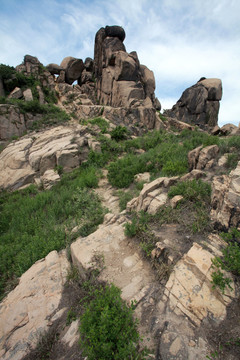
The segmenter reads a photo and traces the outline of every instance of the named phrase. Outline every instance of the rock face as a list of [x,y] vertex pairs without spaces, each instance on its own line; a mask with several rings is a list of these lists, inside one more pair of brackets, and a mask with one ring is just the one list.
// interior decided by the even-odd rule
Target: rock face
[[116,107],[134,107],[141,106],[154,107],[156,103],[159,109],[159,103],[155,102],[155,81],[153,73],[145,66],[140,64],[136,52],[127,53],[123,42],[125,35],[124,29],[118,26],[107,26],[107,27],[99,29],[95,37],[94,62],[94,72],[96,80],[97,96],[101,104],[109,105]]
[[21,359],[29,352],[30,346],[34,347],[39,339],[39,336],[49,329],[52,324],[62,313],[65,309],[59,311],[58,307],[61,299],[63,288],[66,278],[69,265],[65,252],[59,253],[52,251],[47,257],[37,262],[26,272],[21,276],[19,285],[5,298],[1,304],[0,311],[1,326],[0,327],[0,358],[3,360],[17,360]]
[[10,144],[4,149],[0,155],[0,170],[1,174],[0,181],[0,189],[17,189],[25,185],[35,182],[38,184],[43,180],[43,186],[46,182],[46,187],[49,188],[49,181],[52,185],[53,180],[58,181],[58,177],[44,172],[60,168],[66,173],[79,166],[87,157],[89,149],[93,142],[90,135],[85,135],[86,131],[86,127],[78,125],[73,127],[67,127],[61,126],[35,134],[31,136],[27,136],[16,142]]
[[225,231],[232,227],[240,228],[240,162],[239,161],[236,169],[231,171],[230,175],[214,176],[212,184],[212,196],[211,200],[212,206],[211,217],[214,223],[215,227],[219,228]]
[[26,130],[26,125],[25,118],[23,114],[21,114],[20,110],[17,106],[8,104],[0,104],[0,140],[5,140],[10,138],[14,136],[22,136]]
[[203,128],[212,128],[217,125],[219,108],[219,102],[222,97],[222,83],[220,79],[206,79],[204,78],[199,80],[196,84],[186,89],[183,93],[181,97],[178,101],[169,112],[171,115],[175,115],[179,120],[190,124],[197,125]]

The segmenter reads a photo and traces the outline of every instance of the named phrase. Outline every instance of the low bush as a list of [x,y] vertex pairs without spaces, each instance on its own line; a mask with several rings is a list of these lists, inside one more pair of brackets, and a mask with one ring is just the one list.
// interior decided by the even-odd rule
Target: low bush
[[177,195],[181,195],[185,198],[184,199],[195,203],[202,202],[209,202],[211,194],[211,185],[201,180],[194,180],[196,179],[189,181],[185,181],[177,183],[177,185],[171,187],[168,193],[169,198],[172,198]]
[[126,127],[118,126],[113,130],[112,130],[110,134],[111,134],[111,138],[117,141],[123,140],[127,138],[128,131]]
[[80,319],[80,333],[81,335],[80,344],[83,350],[83,355],[87,357],[89,360],[93,360],[97,359],[102,360],[113,359],[117,360],[128,359],[146,359],[145,355],[149,352],[145,350],[140,353],[138,350],[138,345],[140,338],[137,328],[137,320],[134,320],[133,315],[133,305],[129,307],[126,304],[121,298],[121,291],[113,285],[107,285],[107,286],[94,290],[94,299],[92,300],[86,305],[84,313]]

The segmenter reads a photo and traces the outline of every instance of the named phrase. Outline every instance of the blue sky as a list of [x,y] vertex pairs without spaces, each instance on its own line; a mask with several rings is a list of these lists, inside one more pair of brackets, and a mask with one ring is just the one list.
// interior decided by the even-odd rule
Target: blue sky
[[154,71],[156,82],[156,93],[164,109],[170,108],[178,100],[185,89],[194,84],[203,76],[220,78],[223,83],[223,98],[221,102],[219,118],[219,125],[230,123],[239,124],[240,118],[239,104],[240,86],[240,0],[234,0],[102,0],[71,0],[67,1],[59,0],[0,0],[0,63],[16,66],[21,63],[25,54],[36,56],[45,65],[52,62],[60,64],[64,57],[71,56],[84,59],[89,56],[93,58],[94,42],[95,34],[100,27],[108,25],[120,25],[124,27],[126,34],[125,45],[128,52],[137,51],[140,62]]

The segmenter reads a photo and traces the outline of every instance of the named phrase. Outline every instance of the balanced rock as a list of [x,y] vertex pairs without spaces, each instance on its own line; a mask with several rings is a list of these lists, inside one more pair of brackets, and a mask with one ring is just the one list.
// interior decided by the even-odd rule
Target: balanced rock
[[61,73],[59,72],[63,70],[63,68],[62,67],[56,64],[52,63],[51,63],[47,65],[46,68],[52,75],[56,74],[58,75]]
[[69,57],[64,58],[59,66],[65,70],[65,82],[69,84],[71,84],[75,81],[79,79],[84,68],[83,60],[72,57],[69,56]]

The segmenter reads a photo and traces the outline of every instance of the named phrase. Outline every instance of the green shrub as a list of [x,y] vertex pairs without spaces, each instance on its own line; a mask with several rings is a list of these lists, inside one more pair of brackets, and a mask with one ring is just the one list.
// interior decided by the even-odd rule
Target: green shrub
[[109,128],[109,123],[104,119],[100,117],[96,117],[96,118],[88,120],[88,122],[92,124],[93,125],[97,125],[100,129],[102,134],[106,133]]
[[80,331],[81,337],[80,344],[83,350],[83,355],[87,357],[89,360],[93,360],[97,359],[102,360],[113,359],[117,360],[128,359],[144,359],[144,353],[140,354],[137,349],[137,346],[140,339],[137,329],[137,321],[133,319],[133,306],[129,307],[123,301],[120,296],[121,292],[118,288],[113,285],[107,285],[106,287],[95,290],[94,294],[94,298],[90,303],[86,305],[85,311],[80,320]]
[[237,165],[240,158],[240,155],[237,153],[230,153],[232,154],[228,154],[227,157],[226,167],[231,170],[236,168]]
[[127,138],[128,131],[126,127],[118,126],[113,130],[112,130],[110,134],[111,134],[111,138],[117,141],[123,140]]

